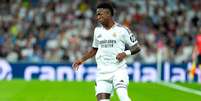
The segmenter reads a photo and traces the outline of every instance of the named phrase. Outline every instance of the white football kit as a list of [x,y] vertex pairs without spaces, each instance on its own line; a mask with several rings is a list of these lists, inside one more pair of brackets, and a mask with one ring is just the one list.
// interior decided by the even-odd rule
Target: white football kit
[[97,66],[96,88],[96,94],[101,93],[112,93],[112,92],[114,88],[123,87],[127,87],[128,83],[128,74],[126,68],[127,67],[125,58],[123,61],[119,62],[116,58],[117,54],[125,51],[125,45],[132,46],[138,43],[135,36],[134,35],[128,28],[117,23],[116,23],[108,30],[103,27],[104,26],[97,27],[95,28],[94,33],[94,37],[92,47],[97,48],[98,48],[98,50],[95,57],[96,58]]

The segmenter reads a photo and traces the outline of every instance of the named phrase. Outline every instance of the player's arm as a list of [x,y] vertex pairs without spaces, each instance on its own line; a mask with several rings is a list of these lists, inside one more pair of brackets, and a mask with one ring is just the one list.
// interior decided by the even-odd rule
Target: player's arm
[[126,31],[124,35],[126,36],[123,37],[124,39],[125,44],[128,44],[129,45],[129,49],[123,52],[119,53],[116,57],[117,60],[122,61],[126,56],[133,55],[137,53],[141,50],[140,47],[140,46],[136,38],[135,34],[134,34],[128,29],[126,29]]
[[96,37],[96,29],[97,31],[96,27],[94,31],[94,36],[92,46],[92,48],[84,54],[82,58],[75,61],[72,66],[74,70],[78,70],[79,66],[80,65],[88,59],[94,56],[95,56],[96,52],[97,54],[98,46],[98,41]]
[[[133,55],[139,52],[140,52],[141,48],[140,50],[140,46],[139,43],[134,44],[136,45],[131,46],[129,50],[127,50],[131,52],[131,55]],[[128,56],[130,54],[129,52]],[[126,52],[125,51],[125,53],[126,53]]]
[[95,56],[96,52],[97,52],[98,48],[94,48],[92,47],[89,51],[84,54],[82,58],[75,61],[72,66],[74,70],[78,70],[79,66],[80,65],[86,61],[88,59],[94,56]]
[[136,43],[136,44],[128,48],[130,49],[118,54],[116,58],[117,60],[122,61],[126,56],[133,55],[139,52],[140,52],[141,48],[140,50],[140,46],[139,43]]

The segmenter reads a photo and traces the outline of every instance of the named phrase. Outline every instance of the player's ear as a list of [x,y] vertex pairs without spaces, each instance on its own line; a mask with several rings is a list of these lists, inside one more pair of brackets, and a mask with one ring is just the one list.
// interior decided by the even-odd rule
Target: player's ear
[[112,16],[111,12],[110,12],[107,8],[105,13],[108,15],[106,16]]

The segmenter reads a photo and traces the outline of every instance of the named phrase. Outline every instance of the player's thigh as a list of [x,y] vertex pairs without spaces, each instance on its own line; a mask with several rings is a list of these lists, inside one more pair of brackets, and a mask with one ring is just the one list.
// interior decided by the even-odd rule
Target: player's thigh
[[102,80],[100,81],[96,81],[96,87],[95,85],[96,95],[97,95],[101,93],[105,93],[110,94],[112,93],[114,88],[113,87],[113,86],[112,82],[108,81]]
[[117,71],[115,73],[113,80],[113,84],[115,89],[118,88],[123,88],[121,87],[126,88],[127,88],[128,84],[129,84],[129,80],[128,73],[126,68],[122,68]]

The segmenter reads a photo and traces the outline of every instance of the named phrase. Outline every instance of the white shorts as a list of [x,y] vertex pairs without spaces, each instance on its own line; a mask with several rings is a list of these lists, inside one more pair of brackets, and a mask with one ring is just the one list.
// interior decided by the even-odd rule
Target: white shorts
[[119,88],[127,88],[129,82],[128,73],[126,67],[121,67],[123,68],[120,68],[114,72],[110,73],[104,73],[106,74],[100,73],[102,74],[97,73],[96,84],[95,91],[96,89],[96,95],[100,93],[108,93],[112,94],[114,90],[114,89]]

